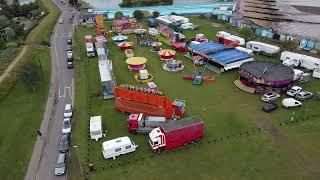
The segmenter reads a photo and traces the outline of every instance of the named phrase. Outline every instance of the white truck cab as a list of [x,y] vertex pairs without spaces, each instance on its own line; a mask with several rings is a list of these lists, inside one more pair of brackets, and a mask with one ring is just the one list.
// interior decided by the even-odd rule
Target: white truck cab
[[165,136],[163,132],[159,129],[161,128],[156,128],[152,130],[149,134],[149,143],[153,151],[154,150],[155,150],[165,146],[166,144]]

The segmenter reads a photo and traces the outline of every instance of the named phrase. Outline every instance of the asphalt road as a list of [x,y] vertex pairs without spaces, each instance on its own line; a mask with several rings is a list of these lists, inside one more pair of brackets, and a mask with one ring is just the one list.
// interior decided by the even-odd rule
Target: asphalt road
[[63,18],[63,24],[56,24],[54,31],[51,38],[51,61],[52,65],[51,74],[51,83],[46,108],[40,130],[42,132],[42,136],[37,138],[33,152],[25,178],[25,180],[47,180],[66,179],[66,176],[55,176],[54,169],[58,155],[58,146],[61,135],[61,130],[63,119],[63,113],[65,104],[69,103],[73,103],[73,94],[74,90],[73,79],[73,70],[67,68],[66,58],[67,36],[71,34],[71,28],[73,23],[69,21],[70,14],[70,6],[63,4],[58,0],[53,0],[61,10],[61,14],[60,19]]

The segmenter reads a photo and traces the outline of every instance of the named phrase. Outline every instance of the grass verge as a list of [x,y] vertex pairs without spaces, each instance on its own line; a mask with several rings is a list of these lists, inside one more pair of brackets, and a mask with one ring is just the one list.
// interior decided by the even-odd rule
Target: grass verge
[[[0,162],[0,173],[1,179],[23,179],[33,150],[33,146],[36,139],[36,131],[40,124],[42,119],[50,81],[50,63],[49,48],[29,48],[26,54],[16,68],[15,72],[16,80],[11,82],[13,85],[8,94],[0,100],[0,153],[2,154]],[[25,63],[30,62],[31,61],[38,64],[40,61],[44,74],[44,79],[36,92],[34,92],[26,87],[17,76],[20,67]],[[5,84],[9,82],[2,82]]]

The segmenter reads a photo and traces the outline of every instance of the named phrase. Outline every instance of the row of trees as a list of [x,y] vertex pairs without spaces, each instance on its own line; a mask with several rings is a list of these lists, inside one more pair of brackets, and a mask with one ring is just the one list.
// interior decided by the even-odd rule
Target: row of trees
[[146,6],[163,5],[169,5],[173,4],[173,0],[123,0],[122,3],[119,4],[120,7],[133,7]]
[[[134,18],[135,18],[139,20],[143,19],[144,17],[145,19],[145,13],[143,11],[139,10],[135,10],[133,13]],[[115,18],[119,18],[124,17],[124,15],[121,11],[117,11],[114,16]],[[158,11],[153,11],[152,16],[154,18],[158,17],[160,14]]]

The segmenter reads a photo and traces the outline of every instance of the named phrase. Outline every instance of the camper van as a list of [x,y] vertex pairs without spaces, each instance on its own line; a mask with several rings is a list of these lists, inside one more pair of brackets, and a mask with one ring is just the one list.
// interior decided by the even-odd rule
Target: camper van
[[247,41],[246,48],[253,50],[253,52],[255,52],[263,54],[267,56],[272,56],[279,52],[280,50],[280,48],[276,46],[260,42],[254,41],[249,41],[248,43]]
[[320,68],[320,59],[313,57],[301,54],[291,52],[287,51],[285,51],[281,53],[280,61],[281,59],[285,65],[297,67],[302,67],[311,70],[313,70],[317,68]]
[[107,141],[103,142],[102,147],[103,158],[107,159],[111,158],[115,159],[115,157],[120,155],[123,154],[128,154],[126,153],[134,152],[138,146],[139,145],[135,145],[133,141],[131,141],[129,137],[125,136],[126,137],[121,137]]
[[90,133],[91,139],[93,139],[97,141],[99,141],[97,140],[103,137],[102,126],[102,121],[101,116],[93,116],[95,117],[90,117]]

